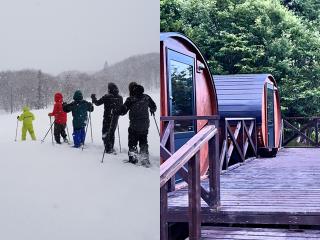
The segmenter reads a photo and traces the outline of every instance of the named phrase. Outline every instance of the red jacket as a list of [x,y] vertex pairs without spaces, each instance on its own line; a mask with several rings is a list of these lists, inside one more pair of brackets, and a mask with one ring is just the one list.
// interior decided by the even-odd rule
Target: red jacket
[[61,93],[56,93],[54,97],[55,98],[55,102],[53,112],[48,114],[50,115],[48,116],[54,116],[55,118],[55,122],[59,124],[66,124],[67,120],[67,113],[63,111],[62,105],[63,101],[63,97]]

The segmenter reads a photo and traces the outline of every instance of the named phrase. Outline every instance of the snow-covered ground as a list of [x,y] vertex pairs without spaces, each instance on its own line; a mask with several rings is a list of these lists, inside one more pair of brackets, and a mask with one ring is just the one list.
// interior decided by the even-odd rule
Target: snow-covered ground
[[[16,116],[21,113],[0,114],[0,239],[11,240],[105,240],[127,239],[146,240],[159,239],[159,137],[152,117],[149,136],[152,167],[148,169],[141,166],[136,166],[123,162],[127,157],[127,140],[128,116],[120,117],[122,153],[117,155],[106,155],[104,164],[100,163],[103,151],[101,132],[103,106],[96,107],[92,115],[94,141],[91,143],[90,133],[88,133],[87,148],[83,150],[72,148],[66,144],[60,146],[51,144],[51,134],[42,145],[40,141],[49,127],[49,120],[47,113],[52,109],[33,111],[36,117],[34,125],[37,138],[37,142],[32,142],[28,136],[28,142],[21,142],[21,123],[19,123],[18,142],[14,142],[16,123]],[[68,114],[68,123],[70,135],[72,133],[71,114]],[[151,95],[159,104],[159,94],[155,93]],[[118,138],[116,138],[116,147],[118,150]]]

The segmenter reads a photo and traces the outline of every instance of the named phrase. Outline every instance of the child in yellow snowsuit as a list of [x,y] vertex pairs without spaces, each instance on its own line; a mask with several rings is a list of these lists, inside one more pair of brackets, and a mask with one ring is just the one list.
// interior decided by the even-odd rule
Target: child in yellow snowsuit
[[23,110],[23,114],[17,117],[17,118],[19,121],[23,121],[22,134],[22,141],[25,141],[26,139],[26,135],[27,131],[28,131],[32,139],[32,140],[36,140],[36,139],[33,127],[32,121],[36,120],[35,119],[34,114],[30,112],[29,108],[28,107],[24,107]]

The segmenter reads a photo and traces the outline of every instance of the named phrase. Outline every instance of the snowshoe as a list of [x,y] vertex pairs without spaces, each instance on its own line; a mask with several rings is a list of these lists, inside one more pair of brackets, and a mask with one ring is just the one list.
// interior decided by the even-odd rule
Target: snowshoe
[[150,163],[148,154],[141,154],[141,165],[147,168],[149,168],[151,164]]
[[138,163],[138,160],[136,156],[129,156],[129,163],[135,164]]

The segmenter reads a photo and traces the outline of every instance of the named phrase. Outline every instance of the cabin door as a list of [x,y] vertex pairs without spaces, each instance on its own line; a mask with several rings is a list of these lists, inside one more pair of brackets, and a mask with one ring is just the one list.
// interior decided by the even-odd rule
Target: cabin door
[[268,141],[268,147],[275,147],[275,123],[274,100],[274,85],[269,83],[267,83],[267,123]]
[[[169,100],[169,116],[188,116],[195,115],[195,100],[194,77],[194,65],[195,60],[194,58],[177,52],[172,50],[168,50],[168,92]],[[175,149],[177,150],[189,140],[194,135],[196,130],[195,125],[195,121],[191,120],[185,121],[175,121],[174,129],[175,135]]]

